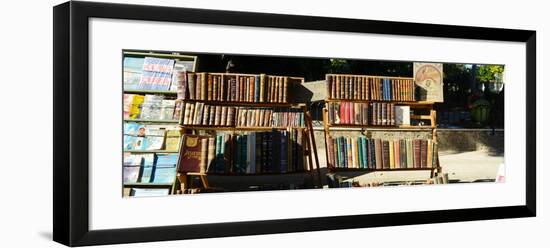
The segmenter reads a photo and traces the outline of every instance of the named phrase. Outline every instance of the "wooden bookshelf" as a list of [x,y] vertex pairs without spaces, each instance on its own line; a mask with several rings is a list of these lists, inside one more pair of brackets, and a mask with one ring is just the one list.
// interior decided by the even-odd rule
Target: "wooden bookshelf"
[[[304,142],[302,150],[303,162],[303,170],[286,172],[271,172],[239,173],[235,173],[235,162],[232,158],[227,161],[228,172],[222,173],[217,172],[191,173],[178,173],[178,181],[181,183],[179,192],[187,192],[188,188],[189,176],[199,176],[205,188],[208,186],[207,176],[270,176],[300,174],[309,174],[316,183],[317,187],[322,187],[321,182],[321,178],[317,153],[314,141],[313,130],[311,123],[311,117],[308,112],[305,103],[292,103],[292,98],[287,102],[270,102],[236,101],[205,100],[183,99],[177,99],[177,104],[193,103],[202,103],[213,106],[225,106],[255,108],[291,108],[296,109],[303,113],[304,117],[304,126],[275,127],[267,126],[239,126],[235,120],[231,126],[201,125],[194,125],[184,124],[185,112],[185,107],[181,105],[180,124],[182,131],[182,141],[185,134],[196,134],[206,132],[211,135],[220,132],[226,132],[232,135],[244,132],[261,132],[277,130],[296,130],[302,133]],[[252,77],[260,76],[256,74],[222,73],[207,73],[207,75],[217,75],[223,78],[247,76]],[[236,148],[234,142],[229,142],[229,154],[233,154]],[[303,84],[304,78],[289,77]],[[273,76],[262,74],[266,77]],[[237,118],[236,113],[232,118]]]
[[[331,87],[329,77],[334,76],[345,76],[349,78],[357,77],[366,78],[374,78],[383,79],[387,78],[412,81],[414,87],[414,79],[405,77],[391,77],[363,75],[339,74],[326,74],[326,83],[327,97],[325,100],[326,103],[341,103],[345,102],[370,104],[371,103],[391,103],[397,106],[408,106],[412,109],[416,109],[429,112],[429,114],[411,114],[409,119],[420,121],[429,121],[430,125],[378,125],[334,124],[329,121],[328,104],[324,107],[322,115],[324,124],[325,150],[329,172],[360,171],[370,172],[381,171],[422,171],[429,170],[431,177],[436,176],[436,173],[443,173],[439,163],[439,159],[436,160],[437,166],[433,167],[409,168],[347,168],[337,167],[329,162],[331,160],[329,154],[329,138],[332,138],[331,132],[335,131],[335,128],[339,132],[353,131],[359,130],[363,132],[372,131],[407,132],[430,132],[433,144],[437,143],[436,126],[436,112],[434,109],[434,102],[424,101],[380,100],[371,100],[371,91],[369,81],[364,81],[368,89],[363,96],[364,99],[337,99],[331,98]],[[369,115],[368,119],[370,124],[371,115],[370,117],[371,110],[369,104],[368,111]],[[354,95],[354,98],[359,98]]]

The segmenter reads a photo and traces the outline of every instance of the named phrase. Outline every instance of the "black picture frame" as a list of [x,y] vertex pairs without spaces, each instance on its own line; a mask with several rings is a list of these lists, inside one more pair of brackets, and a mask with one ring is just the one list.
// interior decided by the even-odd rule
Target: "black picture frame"
[[[54,7],[54,77],[54,150],[53,163],[54,185],[53,240],[69,246],[75,246],[219,237],[243,235],[251,235],[388,226],[525,217],[532,217],[536,214],[536,31],[397,22],[243,12],[151,6],[71,1]],[[485,40],[523,42],[526,46],[526,162],[526,205],[465,209],[343,216],[333,216],[291,219],[152,227],[103,230],[89,230],[89,173],[88,136],[89,132],[88,55],[89,21],[91,17],[138,20],[230,25],[256,27],[364,33]]]

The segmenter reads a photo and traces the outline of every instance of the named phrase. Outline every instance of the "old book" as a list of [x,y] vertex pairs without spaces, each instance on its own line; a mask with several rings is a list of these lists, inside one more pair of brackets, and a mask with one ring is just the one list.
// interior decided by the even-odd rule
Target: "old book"
[[390,164],[389,157],[390,159],[389,152],[389,143],[387,140],[383,140],[382,143],[382,155],[383,165],[383,169],[388,169],[390,168]]
[[413,140],[414,163],[414,168],[420,168],[421,166],[421,142],[419,139],[415,139],[416,140]]
[[420,167],[423,168],[427,168],[427,149],[428,143],[427,145],[427,140],[420,140],[420,156],[421,160]]
[[207,140],[208,136],[194,135],[184,135],[183,137],[182,146],[180,150],[178,172],[184,173],[189,172],[201,172],[201,162],[202,154],[201,156],[202,146],[203,140]]
[[400,140],[394,140],[393,143],[394,157],[393,155],[394,164],[394,168],[401,168],[400,157]]
[[390,169],[394,169],[395,168],[394,151],[394,143],[392,141],[388,141],[389,153],[388,159],[389,161],[389,167]]
[[375,149],[375,153],[376,169],[383,169],[382,158],[382,143],[380,139],[375,139],[374,141]]
[[430,168],[433,168],[433,144],[432,140],[427,140],[427,161],[426,166]]

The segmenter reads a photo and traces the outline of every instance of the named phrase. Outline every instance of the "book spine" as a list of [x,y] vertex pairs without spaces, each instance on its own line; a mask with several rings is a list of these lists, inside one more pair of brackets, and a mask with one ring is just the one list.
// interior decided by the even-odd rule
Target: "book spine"
[[208,138],[201,138],[201,142],[200,143],[201,147],[200,152],[200,164],[199,162],[200,173],[205,173],[206,171],[207,160],[208,152]]

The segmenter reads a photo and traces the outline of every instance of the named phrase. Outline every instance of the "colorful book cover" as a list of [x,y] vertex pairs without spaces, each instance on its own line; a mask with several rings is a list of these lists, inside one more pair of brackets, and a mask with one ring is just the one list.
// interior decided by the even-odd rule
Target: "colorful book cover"
[[157,129],[147,128],[146,130],[146,134],[145,138],[146,138],[145,142],[146,142],[145,146],[145,150],[159,150],[163,149],[164,145],[165,137],[165,130],[163,129]]
[[166,150],[170,151],[179,149],[180,137],[181,137],[180,130],[179,128],[171,128],[166,130],[166,134],[165,149]]
[[184,135],[183,138],[182,146],[180,150],[179,160],[179,166],[178,171],[183,173],[190,172],[200,172],[201,152],[202,142],[208,138],[208,136],[196,135]]
[[141,79],[142,71],[142,67],[144,62],[144,58],[129,57],[125,57],[123,61],[123,82],[124,88],[125,90],[138,89],[138,86]]
[[154,168],[153,179],[153,183],[173,183],[175,178],[176,172],[176,167],[178,158],[178,154],[158,154],[156,164]]
[[167,100],[163,99],[162,101],[161,99],[161,105],[159,119],[162,120],[172,120],[173,116],[174,116],[175,104],[176,104],[175,100]]
[[137,182],[139,177],[140,171],[141,166],[123,166],[123,182],[126,183],[135,183]]

